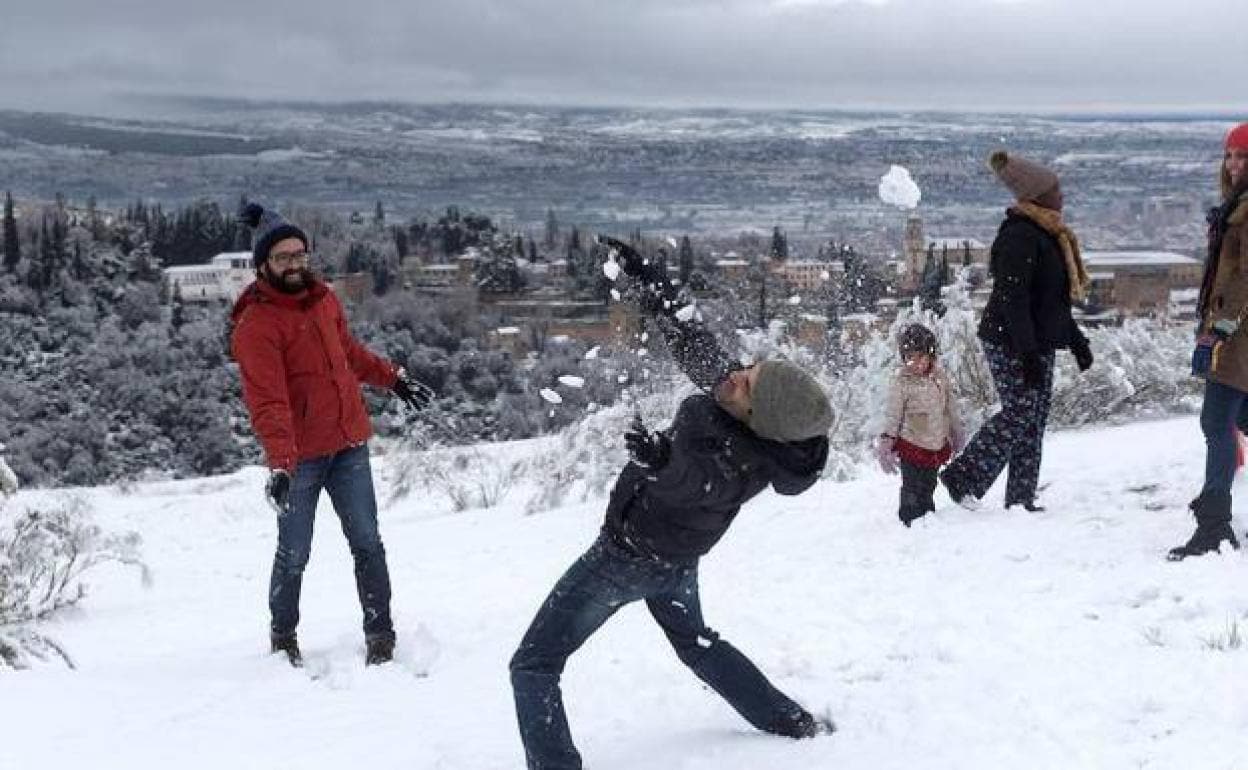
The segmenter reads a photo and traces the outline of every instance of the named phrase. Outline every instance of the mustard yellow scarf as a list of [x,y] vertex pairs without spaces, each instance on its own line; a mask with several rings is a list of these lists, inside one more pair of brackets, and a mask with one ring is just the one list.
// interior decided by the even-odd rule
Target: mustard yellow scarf
[[1082,260],[1078,238],[1072,230],[1064,224],[1061,211],[1043,207],[1031,201],[1018,201],[1012,210],[1028,218],[1057,239],[1063,253],[1069,276],[1069,293],[1072,303],[1084,300],[1091,281]]

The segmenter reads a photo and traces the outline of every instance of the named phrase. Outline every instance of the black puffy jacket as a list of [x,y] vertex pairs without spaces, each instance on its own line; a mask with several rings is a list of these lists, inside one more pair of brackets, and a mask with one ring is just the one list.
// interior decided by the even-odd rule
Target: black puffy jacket
[[1015,357],[1030,352],[1041,353],[1070,348],[1085,339],[1072,318],[1068,271],[1058,240],[1030,219],[1010,210],[992,245],[989,269],[994,283],[978,329],[979,338],[1005,346]]
[[673,562],[689,562],[708,552],[725,533],[744,503],[771,485],[780,494],[795,495],[809,488],[817,479],[827,459],[829,444],[826,435],[797,442],[780,442],[762,439],[716,403],[710,394],[721,379],[739,366],[724,353],[708,330],[693,321],[683,322],[669,316],[658,319],[672,355],[692,381],[706,392],[684,399],[671,426],[665,432],[672,443],[668,461],[661,469],[647,469],[630,462],[621,473],[611,494],[604,529],[615,539],[640,552]]
[[828,439],[822,436],[799,442],[785,443],[761,439],[704,393],[685,398],[668,433],[671,443],[670,460],[657,472],[629,463],[621,473],[612,492],[604,525],[610,533],[637,549],[671,561],[690,561],[708,552],[725,533],[744,503],[771,485],[779,494],[796,495],[810,487],[817,479],[828,455]]

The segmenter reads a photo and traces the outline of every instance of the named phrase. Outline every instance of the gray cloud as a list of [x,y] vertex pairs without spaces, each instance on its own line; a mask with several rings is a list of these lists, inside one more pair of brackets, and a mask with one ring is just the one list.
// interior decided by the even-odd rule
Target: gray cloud
[[317,0],[266,4],[229,0],[185,6],[165,0],[53,0],[23,5],[0,29],[0,107],[105,110],[125,94],[170,94],[330,100],[391,99],[624,104],[1017,109],[1198,107],[1231,110],[1248,107],[1237,85],[1248,55],[1239,32],[1240,0],[740,0],[464,0],[402,4],[384,0]]

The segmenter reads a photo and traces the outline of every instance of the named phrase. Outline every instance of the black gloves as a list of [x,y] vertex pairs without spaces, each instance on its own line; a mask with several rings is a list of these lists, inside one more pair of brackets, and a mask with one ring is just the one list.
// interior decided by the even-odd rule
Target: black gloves
[[639,304],[642,310],[650,314],[671,314],[681,305],[686,304],[679,300],[676,290],[670,285],[660,262],[649,261],[638,252],[632,245],[611,237],[600,235],[597,240],[614,252],[616,262],[625,274],[637,283],[639,291]]
[[628,430],[624,433],[625,443],[632,460],[640,466],[656,471],[664,466],[667,462],[670,454],[671,444],[670,439],[663,433],[653,433],[648,431],[638,414],[634,419]]
[[655,280],[657,271],[654,265],[648,263],[644,257],[631,245],[612,237],[600,235],[597,240],[615,253],[616,261],[626,275],[636,279],[651,281]]
[[1086,338],[1079,336],[1072,342],[1071,349],[1076,361],[1078,367],[1081,372],[1090,368],[1094,360],[1089,344]]
[[436,397],[434,391],[408,374],[405,369],[400,368],[397,373],[397,378],[392,390],[396,396],[406,403],[408,407],[414,411],[420,411],[427,407]]
[[1023,371],[1023,376],[1024,384],[1029,388],[1039,388],[1044,385],[1045,373],[1044,361],[1039,353],[1033,351],[1031,352],[1023,353],[1020,359]]
[[280,513],[284,513],[288,510],[291,479],[289,474],[286,470],[276,469],[272,471],[266,484],[265,493],[271,505]]

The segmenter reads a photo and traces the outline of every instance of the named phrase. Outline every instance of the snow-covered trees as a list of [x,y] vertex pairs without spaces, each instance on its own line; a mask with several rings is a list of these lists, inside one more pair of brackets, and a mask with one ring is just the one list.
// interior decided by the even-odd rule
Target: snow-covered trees
[[[1187,372],[1192,334],[1191,327],[1168,325],[1142,318],[1117,327],[1085,329],[1097,362],[1088,372],[1079,373],[1072,356],[1058,352],[1050,427],[1068,427],[1099,421],[1121,421],[1197,408],[1200,383]],[[945,289],[943,316],[924,308],[919,300],[901,311],[887,333],[873,333],[860,348],[856,366],[826,383],[834,398],[853,405],[849,415],[840,415],[832,436],[834,448],[862,455],[876,430],[887,382],[898,361],[895,342],[897,332],[909,323],[920,322],[935,331],[940,345],[940,359],[953,384],[970,429],[978,426],[995,407],[996,393],[977,336],[977,320],[970,304],[968,272],[960,270],[957,281]]]

